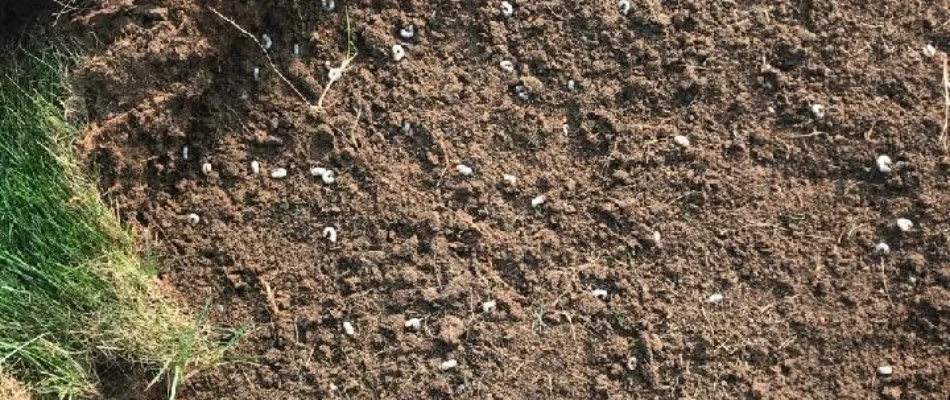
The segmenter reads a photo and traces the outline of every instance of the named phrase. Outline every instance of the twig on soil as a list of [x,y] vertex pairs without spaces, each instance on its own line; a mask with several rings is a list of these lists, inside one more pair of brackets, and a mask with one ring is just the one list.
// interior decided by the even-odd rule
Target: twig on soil
[[343,59],[338,67],[330,70],[330,79],[317,102],[316,108],[322,110],[323,108],[322,104],[326,95],[332,86],[333,83],[342,78],[342,74],[348,69],[350,64],[356,57],[358,53],[352,37],[352,31],[348,11],[345,12],[347,35],[347,56]]
[[77,0],[53,0],[60,8],[59,12],[54,13],[55,17],[54,21],[52,24],[55,28],[62,16],[78,9],[74,4]]
[[223,15],[214,8],[209,6],[209,10],[222,19],[230,24],[257,44],[260,49],[261,49],[271,68],[286,85],[290,87],[301,100],[308,105],[313,106],[310,102],[293,84],[277,67],[268,53],[266,48],[257,38],[231,19]]
[[275,320],[279,319],[280,315],[280,312],[276,302],[276,299],[273,291],[269,283],[262,277],[258,278],[265,290],[265,295],[269,305],[272,313]]
[[945,112],[944,125],[939,140],[945,154],[948,151],[947,138],[948,125],[950,125],[950,73],[948,73],[948,56],[945,52],[944,56],[943,77],[942,85],[943,84],[945,104]]

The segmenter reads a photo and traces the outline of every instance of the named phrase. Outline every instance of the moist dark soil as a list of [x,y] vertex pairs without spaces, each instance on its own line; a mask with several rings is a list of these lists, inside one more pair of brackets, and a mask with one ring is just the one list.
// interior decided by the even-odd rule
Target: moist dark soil
[[[161,276],[197,308],[211,298],[216,326],[253,326],[235,351],[248,360],[194,376],[184,387],[180,399],[441,398],[532,399],[945,398],[950,389],[950,181],[943,75],[950,46],[950,6],[944,1],[634,0],[624,16],[613,1],[515,1],[511,18],[500,16],[501,1],[339,0],[330,12],[317,1],[123,1],[97,2],[74,17],[73,29],[95,49],[75,75],[74,88],[88,125],[77,145],[125,222],[156,234],[166,264]],[[358,53],[328,91],[328,70],[346,60],[348,35]],[[334,170],[337,182],[328,185],[309,173],[314,166]],[[894,160],[890,173],[880,172],[874,161],[882,154]],[[266,53],[240,29],[273,46]],[[390,53],[399,43],[406,58],[396,63]],[[880,241],[890,245],[887,256],[871,252]],[[911,219],[913,228],[902,233],[896,219]],[[403,41],[398,31],[414,26],[414,38]],[[421,330],[406,328],[408,318],[421,318]],[[443,372],[439,365],[452,358],[459,366]],[[336,228],[337,242],[326,239],[324,228]],[[473,168],[471,177],[459,174],[457,164]],[[679,134],[690,140],[687,148],[673,142]],[[288,170],[285,178],[270,177],[278,167]]]

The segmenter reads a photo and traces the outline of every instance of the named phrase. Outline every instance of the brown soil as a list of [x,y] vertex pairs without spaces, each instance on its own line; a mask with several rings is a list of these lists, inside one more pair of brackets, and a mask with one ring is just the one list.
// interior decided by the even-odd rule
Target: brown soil
[[[232,364],[189,380],[182,399],[427,398],[944,398],[950,387],[950,158],[940,139],[944,128],[943,68],[950,45],[950,11],[945,1],[633,0],[629,15],[618,14],[614,1],[516,1],[512,19],[499,17],[500,1],[340,0],[334,12],[323,11],[319,1],[116,1],[94,7],[76,16],[83,35],[102,47],[75,76],[90,124],[78,146],[101,177],[103,194],[129,223],[149,228],[160,237],[167,268],[163,276],[196,305],[214,298],[216,325],[255,327],[237,349],[252,361]],[[327,95],[323,110],[313,110],[272,70],[258,45],[206,8],[213,6],[255,35],[270,34],[274,63],[312,104],[325,88],[328,68],[346,58],[346,6],[359,55]],[[402,62],[390,59],[400,26],[417,28]],[[339,181],[328,186],[308,174],[315,165],[334,169]],[[894,171],[882,175],[874,165],[879,153],[894,158]],[[894,224],[900,216],[913,220],[915,228],[902,234]],[[339,242],[330,244],[321,232],[329,225],[338,228]],[[410,316],[424,319],[420,333],[403,327]],[[882,239],[891,246],[887,257],[870,254]],[[674,135],[687,135],[692,145],[682,150],[671,141]],[[460,162],[472,167],[475,175],[462,178],[454,168]],[[459,367],[442,373],[440,363],[456,358]],[[481,303],[495,299],[497,310],[483,314]],[[269,177],[280,166],[290,172],[284,180]],[[810,112],[812,103],[826,107],[823,119]],[[894,366],[892,377],[876,373],[883,364]],[[930,42],[939,50],[933,58],[921,51]],[[498,67],[503,59],[515,63],[511,74]],[[263,165],[260,177],[250,172],[253,159]],[[719,305],[706,302],[717,291],[725,297]],[[606,302],[593,296],[593,289],[608,290]],[[505,185],[502,174],[517,175],[517,184]],[[541,194],[548,200],[534,209],[530,201]],[[202,217],[196,226],[186,222],[189,212]],[[355,335],[344,334],[343,322],[353,323]]]

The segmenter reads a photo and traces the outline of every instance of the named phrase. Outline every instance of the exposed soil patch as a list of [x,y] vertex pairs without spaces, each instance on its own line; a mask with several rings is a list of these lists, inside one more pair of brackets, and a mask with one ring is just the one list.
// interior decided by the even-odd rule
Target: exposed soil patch
[[[101,189],[129,223],[148,227],[160,237],[168,264],[164,276],[196,306],[213,297],[215,324],[256,326],[238,350],[258,357],[253,363],[231,365],[189,381],[183,399],[425,398],[942,398],[950,389],[950,214],[950,159],[940,143],[944,115],[943,60],[950,47],[950,13],[941,1],[633,1],[629,15],[619,14],[613,1],[515,2],[511,19],[499,16],[500,1],[341,1],[329,12],[317,1],[126,1],[95,7],[77,19],[104,47],[75,77],[92,124],[78,145],[101,177]],[[269,34],[275,66],[314,104],[327,83],[327,70],[346,57],[346,8],[359,55],[327,95],[322,111],[312,110],[273,72],[258,45],[205,7],[211,5],[259,38]],[[331,168],[338,180],[328,186],[309,174],[311,167]],[[881,153],[894,159],[894,170],[884,175],[874,164]],[[398,64],[390,57],[391,46],[401,42],[408,56]],[[891,246],[887,257],[870,254],[880,240]],[[330,243],[322,234],[327,225],[338,229],[338,242]],[[400,41],[399,29],[413,25],[416,37]],[[423,319],[418,333],[403,325],[412,316]],[[900,233],[896,218],[912,219],[914,228]],[[460,162],[475,170],[469,178],[455,172]],[[687,149],[673,144],[676,134],[690,139]],[[455,358],[458,367],[442,372],[441,363]],[[276,168],[287,168],[287,178],[270,178]],[[487,300],[497,301],[493,313],[481,312]],[[922,54],[926,44],[936,45],[936,57]],[[892,365],[892,376],[879,376],[877,368]],[[706,303],[715,292],[724,295],[721,304]],[[606,301],[592,295],[595,288],[608,291]],[[514,63],[513,73],[499,67],[503,59]],[[516,184],[505,184],[503,173],[517,176]]]

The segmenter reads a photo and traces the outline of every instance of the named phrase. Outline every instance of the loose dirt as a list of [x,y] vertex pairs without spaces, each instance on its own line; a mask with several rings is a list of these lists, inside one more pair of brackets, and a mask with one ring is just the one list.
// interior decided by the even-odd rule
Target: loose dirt
[[[75,75],[78,110],[90,123],[77,145],[125,221],[155,233],[165,265],[161,276],[196,307],[212,298],[215,325],[254,327],[235,350],[249,359],[195,377],[185,386],[182,399],[427,398],[764,398],[944,398],[950,390],[950,154],[941,143],[945,108],[943,69],[950,43],[950,11],[945,1],[792,1],[633,0],[630,14],[620,15],[614,1],[514,1],[514,16],[504,20],[497,1],[338,1],[330,12],[317,1],[123,1],[106,1],[74,16],[74,30],[99,49]],[[316,111],[279,78],[256,43],[209,10],[211,6],[260,39],[269,34],[274,65],[313,105],[324,90],[328,71],[347,57],[347,14],[358,54]],[[338,181],[328,185],[309,174],[311,167],[331,168]],[[890,174],[879,173],[874,160],[884,153],[896,162]],[[407,59],[394,63],[389,51],[401,42]],[[870,254],[880,240],[891,245],[887,256]],[[911,218],[914,228],[900,233],[894,221]],[[399,29],[413,25],[415,38],[401,41]],[[413,316],[423,319],[419,332],[403,326]],[[323,238],[327,226],[339,230],[336,244]],[[456,173],[457,163],[474,168],[470,178]],[[481,303],[495,299],[497,310],[483,314]],[[689,148],[674,145],[676,134],[690,138]],[[452,358],[459,366],[443,373],[439,365]],[[288,169],[283,180],[269,177],[275,168]],[[891,377],[877,374],[882,364],[894,367]],[[923,53],[927,43],[939,50],[932,58]],[[515,64],[513,73],[499,67],[503,59]],[[592,295],[595,288],[608,291],[606,301]],[[253,176],[250,162],[259,161],[262,173]],[[517,176],[516,184],[505,184],[503,173]],[[706,301],[721,292],[722,303]]]

